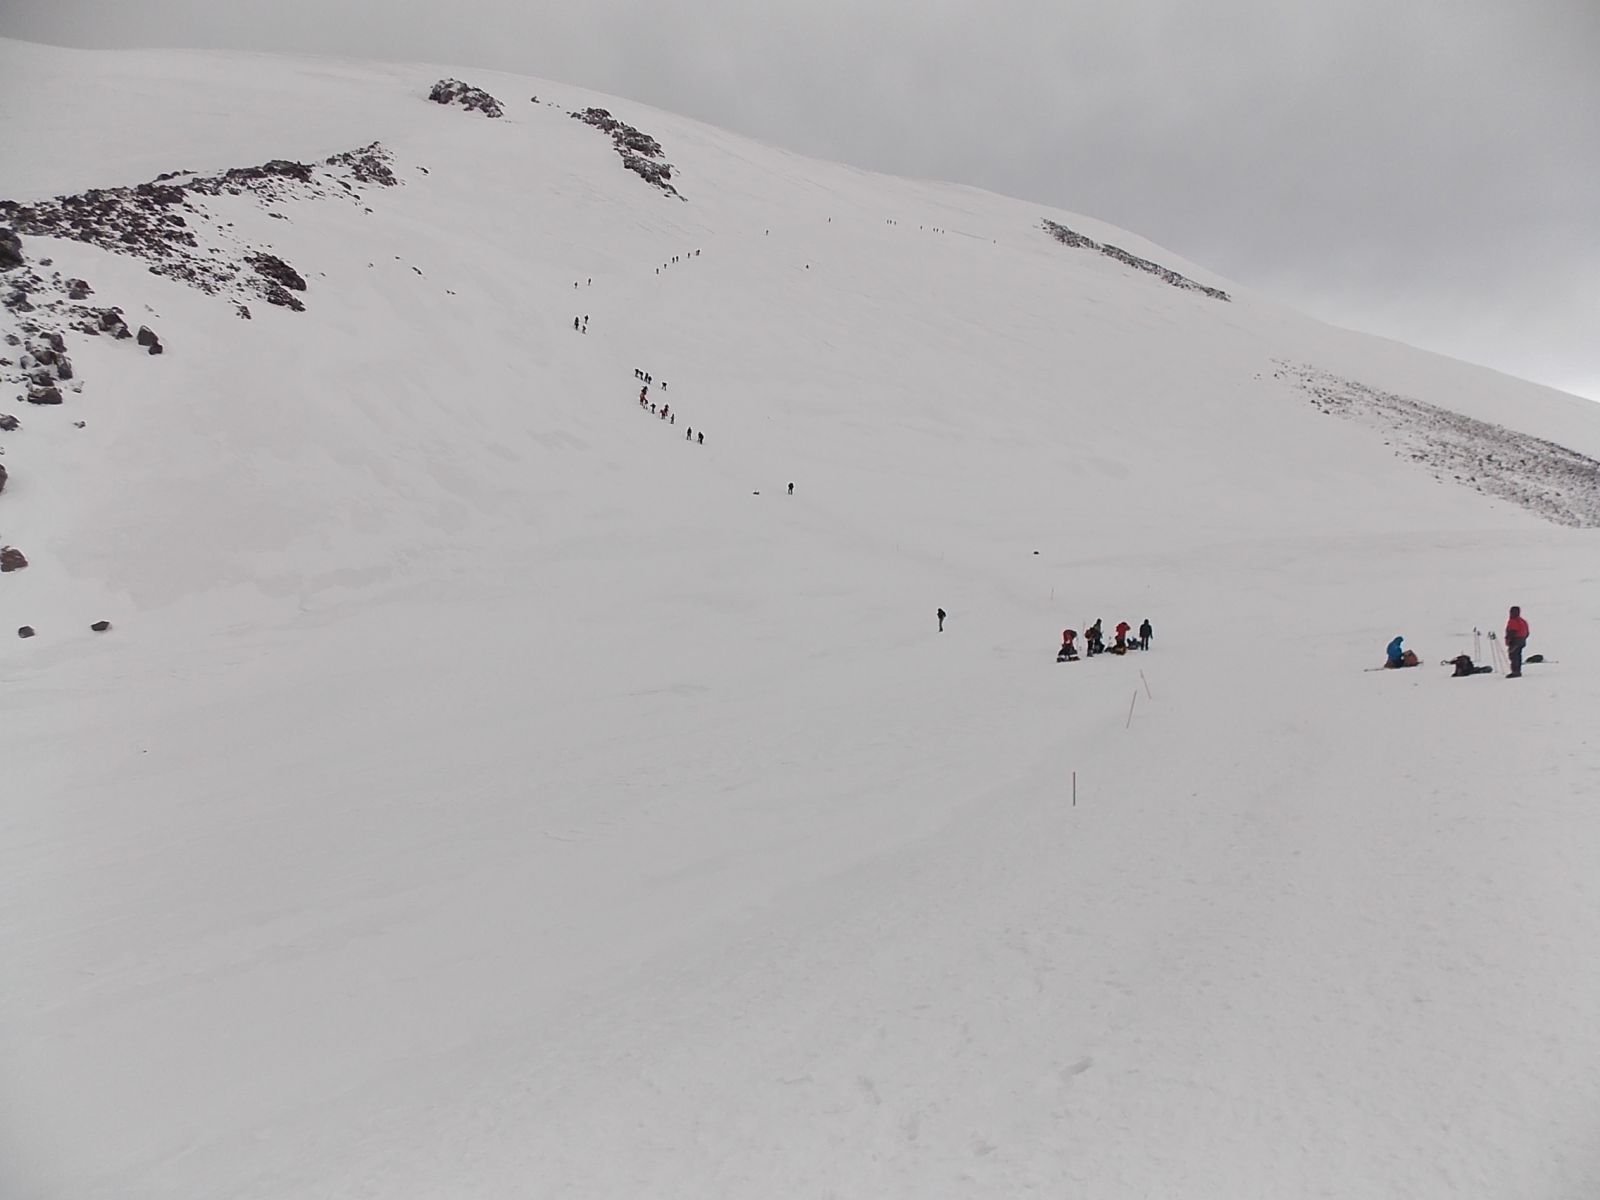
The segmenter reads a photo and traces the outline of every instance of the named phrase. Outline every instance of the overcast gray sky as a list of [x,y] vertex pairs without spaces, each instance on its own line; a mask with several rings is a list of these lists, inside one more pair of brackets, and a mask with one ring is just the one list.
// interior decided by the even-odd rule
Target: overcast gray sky
[[1101,217],[1316,315],[1600,398],[1600,0],[991,0],[702,0],[692,5],[662,0],[0,0],[0,34],[67,45],[225,47],[449,62],[523,72],[632,98],[810,154],[900,174],[959,181]]

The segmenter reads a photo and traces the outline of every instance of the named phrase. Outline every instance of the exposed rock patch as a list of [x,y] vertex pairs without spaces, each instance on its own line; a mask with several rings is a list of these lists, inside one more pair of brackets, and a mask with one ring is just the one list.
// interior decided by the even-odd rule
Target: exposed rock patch
[[1379,430],[1390,438],[1396,455],[1422,466],[1442,482],[1451,482],[1521,506],[1558,525],[1600,529],[1600,462],[1560,445],[1408,397],[1384,392],[1307,365],[1278,362],[1276,377],[1296,383],[1318,410]]
[[[153,273],[179,280],[209,294],[227,294],[239,301],[257,297],[292,308],[304,306],[284,303],[283,292],[305,289],[302,276],[265,249],[245,245],[206,207],[207,198],[251,195],[267,206],[295,199],[340,195],[358,202],[360,187],[398,185],[390,165],[393,157],[378,142],[313,164],[277,159],[257,166],[229,169],[213,176],[173,171],[138,186],[98,189],[33,203],[0,201],[0,221],[24,235],[67,238],[147,261]],[[12,280],[4,303],[15,311],[31,311],[41,291],[72,301],[85,300],[93,291],[85,280],[74,279],[48,283],[36,275]],[[282,265],[288,276],[300,281],[300,288],[255,269],[249,260],[264,257]],[[216,241],[235,244],[219,252]]]
[[34,637],[36,632],[32,626],[25,625],[18,628],[17,635],[19,638],[26,639]]
[[137,343],[141,346],[146,347],[149,355],[158,355],[163,353],[163,348],[157,335],[148,326],[141,326],[137,335]]
[[443,105],[458,105],[470,111],[478,111],[491,118],[503,117],[501,105],[496,98],[482,90],[455,79],[443,79],[434,84],[429,94],[429,99]]
[[671,182],[673,166],[660,159],[664,151],[657,140],[614,117],[607,109],[591,107],[568,115],[610,135],[614,147],[621,158],[625,167],[665,193],[684,199]]
[[1058,241],[1070,247],[1093,250],[1136,269],[1153,275],[1170,285],[1181,289],[1192,290],[1221,301],[1230,301],[1231,297],[1224,291],[1201,284],[1149,260],[1144,259],[1113,245],[1100,243],[1050,219],[1043,219],[1043,228]]
[[6,467],[0,463],[0,493],[4,492],[8,479],[8,472]]
[[0,572],[8,573],[28,567],[28,561],[21,551],[15,547],[9,546],[0,546]]

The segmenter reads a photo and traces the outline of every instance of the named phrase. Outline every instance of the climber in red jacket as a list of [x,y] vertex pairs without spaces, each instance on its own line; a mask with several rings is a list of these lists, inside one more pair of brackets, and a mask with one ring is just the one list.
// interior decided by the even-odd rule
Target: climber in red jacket
[[1522,672],[1522,657],[1524,648],[1530,632],[1528,623],[1521,615],[1520,606],[1511,606],[1505,630],[1505,643],[1511,667],[1508,677],[1520,677]]

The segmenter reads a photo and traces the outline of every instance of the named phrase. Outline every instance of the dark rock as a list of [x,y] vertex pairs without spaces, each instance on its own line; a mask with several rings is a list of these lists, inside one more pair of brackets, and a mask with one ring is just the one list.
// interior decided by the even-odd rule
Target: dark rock
[[269,304],[288,308],[296,312],[303,312],[305,308],[304,304],[283,287],[275,283],[269,282],[262,287],[262,294]]
[[252,314],[248,306],[242,303],[235,303],[236,315],[243,319],[248,320],[252,319]]
[[4,492],[8,476],[7,468],[2,464],[0,464],[0,493]]
[[131,336],[124,319],[120,312],[115,309],[100,309],[97,314],[98,321],[101,331],[112,332],[119,339]]
[[71,380],[74,376],[74,370],[70,361],[65,355],[58,355],[56,363],[56,370],[58,378],[64,381]]
[[6,414],[0,414],[0,431],[11,432],[18,430],[20,427],[20,421],[14,415]]
[[86,422],[81,420],[73,422],[76,429],[77,428],[82,429],[86,427]]
[[27,402],[37,405],[59,405],[63,403],[63,398],[58,388],[53,386],[39,387],[31,387],[26,397]]
[[19,288],[11,291],[6,297],[4,302],[6,307],[17,312],[34,312],[35,306],[30,302],[27,292]]
[[445,105],[457,104],[471,111],[481,111],[486,117],[497,118],[503,115],[500,103],[493,96],[482,90],[454,79],[445,79],[437,82],[430,91],[429,100]]
[[10,572],[26,568],[28,565],[28,561],[21,551],[12,546],[2,546],[0,550],[0,572]]
[[0,271],[12,270],[23,265],[24,261],[20,240],[16,233],[10,227],[0,226]]
[[35,631],[33,627],[25,625],[17,629],[17,637],[24,639],[35,637]]
[[92,294],[92,288],[84,281],[80,279],[69,279],[66,284],[68,298],[75,301],[80,301]]
[[108,631],[111,627],[111,622],[102,620],[93,623],[90,627],[92,631],[99,632],[103,632]]
[[307,285],[303,277],[288,264],[277,256],[265,253],[248,256],[246,260],[257,273],[280,286],[297,291],[306,291]]
[[141,326],[137,336],[137,341],[139,345],[147,347],[149,355],[157,355],[163,353],[163,348],[156,334],[146,326]]

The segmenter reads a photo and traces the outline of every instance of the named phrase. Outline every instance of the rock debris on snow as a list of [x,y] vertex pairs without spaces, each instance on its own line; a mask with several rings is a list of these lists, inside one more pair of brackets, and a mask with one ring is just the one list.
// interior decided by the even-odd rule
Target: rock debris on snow
[[1525,508],[1558,525],[1600,529],[1600,462],[1563,446],[1412,398],[1388,393],[1307,365],[1278,361],[1278,375],[1296,384],[1318,410],[1382,431],[1394,439],[1394,453],[1427,469],[1439,480],[1454,483]]
[[1192,290],[1221,301],[1230,301],[1231,297],[1224,291],[1201,284],[1178,273],[1130,253],[1114,245],[1101,243],[1050,219],[1043,219],[1043,228],[1056,240],[1070,247],[1093,250],[1136,269],[1153,275],[1171,286],[1186,290]]

